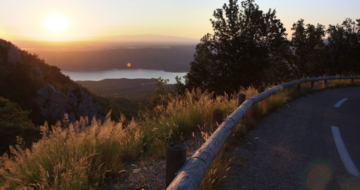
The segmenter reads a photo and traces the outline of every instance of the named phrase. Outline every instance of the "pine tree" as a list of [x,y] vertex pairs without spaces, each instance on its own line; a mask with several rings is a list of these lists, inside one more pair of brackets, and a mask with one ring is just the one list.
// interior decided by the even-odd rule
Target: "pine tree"
[[305,25],[303,19],[301,19],[293,24],[292,30],[294,31],[292,35],[292,41],[288,44],[287,49],[284,49],[283,53],[283,57],[291,68],[293,74],[298,78],[309,76],[319,76],[325,74],[324,66],[325,62],[325,50],[324,52],[325,45],[323,41],[323,37],[325,36],[325,27],[319,23],[316,27],[310,24]]
[[[279,49],[286,40],[286,30],[280,20],[276,19],[276,11],[271,9],[266,13],[260,10],[258,5],[252,0],[248,0],[241,2],[241,9],[237,3],[237,0],[229,0],[229,5],[225,4],[222,8],[214,11],[214,20],[211,19],[214,35],[207,34],[202,38],[200,43],[196,47],[196,52],[194,56],[194,61],[190,63],[191,67],[190,72],[186,75],[185,89],[199,88],[206,90],[213,91],[217,94],[230,93],[237,91],[242,87],[248,87],[251,85],[260,85],[264,83],[271,82],[275,79],[269,77],[268,72],[276,66],[275,62],[279,59]],[[185,87],[178,83],[178,90]]]
[[349,18],[348,18],[340,25],[330,25],[326,31],[329,35],[328,39],[328,43],[327,50],[328,54],[327,61],[328,65],[326,66],[327,74],[332,75],[338,74],[345,75],[360,75],[360,19],[357,19],[356,22]]

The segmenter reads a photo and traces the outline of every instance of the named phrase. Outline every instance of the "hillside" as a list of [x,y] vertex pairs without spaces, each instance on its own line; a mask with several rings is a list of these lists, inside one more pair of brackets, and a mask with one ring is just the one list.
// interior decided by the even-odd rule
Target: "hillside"
[[[54,124],[58,121],[63,119],[65,113],[68,113],[68,121],[63,121],[63,125],[70,121],[73,122],[81,117],[85,117],[103,119],[105,114],[110,110],[106,100],[94,95],[85,88],[71,80],[68,76],[63,75],[58,67],[48,65],[45,61],[34,54],[21,50],[10,42],[0,39],[0,96],[3,102],[0,107],[4,113],[9,115],[8,119],[3,118],[0,123],[0,128],[3,130],[10,125],[16,124],[17,120],[12,122],[11,118],[16,117],[21,117],[20,121],[28,122],[29,128],[39,131],[39,125],[43,125],[46,120],[50,124]],[[22,134],[24,130],[21,125],[17,125],[18,130],[12,129],[12,134]],[[33,128],[33,124],[38,127]]]

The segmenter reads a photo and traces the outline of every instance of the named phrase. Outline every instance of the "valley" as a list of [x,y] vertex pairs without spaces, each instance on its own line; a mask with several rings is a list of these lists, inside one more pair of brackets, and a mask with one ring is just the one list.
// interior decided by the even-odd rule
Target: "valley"
[[[86,88],[91,92],[98,95],[103,96],[120,96],[128,98],[133,98],[137,97],[139,98],[151,95],[156,88],[156,79],[126,79],[123,78],[119,79],[107,79],[99,81],[74,81],[78,84]],[[175,89],[175,85],[171,84],[167,87],[172,90]]]

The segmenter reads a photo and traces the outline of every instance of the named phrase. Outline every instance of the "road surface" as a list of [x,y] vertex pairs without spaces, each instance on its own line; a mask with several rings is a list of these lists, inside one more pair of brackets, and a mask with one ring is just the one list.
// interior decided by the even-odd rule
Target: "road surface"
[[227,176],[220,185],[218,189],[286,189],[325,189],[329,190],[346,189],[360,189],[360,88],[352,87],[353,88],[330,89],[295,100],[267,117],[249,134],[244,145],[234,148],[233,153],[234,158],[239,164],[232,166]]

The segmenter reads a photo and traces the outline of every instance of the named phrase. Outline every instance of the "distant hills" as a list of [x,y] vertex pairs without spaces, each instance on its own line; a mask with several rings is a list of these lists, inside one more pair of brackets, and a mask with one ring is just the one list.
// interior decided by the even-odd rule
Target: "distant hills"
[[23,40],[13,41],[13,43],[22,49],[27,50],[28,52],[37,54],[51,65],[57,66],[62,70],[72,71],[122,69],[127,69],[127,63],[132,63],[131,69],[146,69],[161,70],[177,72],[187,72],[190,68],[190,63],[193,59],[195,51],[195,46],[201,41],[197,39],[171,36],[153,35],[133,35],[103,36],[93,37],[76,41],[65,41],[53,42],[45,41]]

